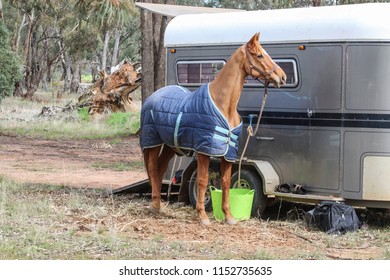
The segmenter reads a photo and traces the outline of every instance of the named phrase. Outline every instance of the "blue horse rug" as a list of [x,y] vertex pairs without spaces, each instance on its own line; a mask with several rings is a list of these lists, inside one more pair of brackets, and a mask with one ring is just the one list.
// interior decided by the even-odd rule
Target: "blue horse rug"
[[143,105],[141,112],[141,130],[140,143],[142,149],[156,147],[165,144],[175,149],[178,154],[182,155],[194,152],[217,157],[223,157],[228,161],[236,161],[238,152],[238,141],[242,128],[242,121],[237,127],[231,128],[227,120],[222,114],[216,106],[210,95],[209,88],[209,84],[204,84],[194,92],[179,86],[167,86],[160,89],[147,98]]

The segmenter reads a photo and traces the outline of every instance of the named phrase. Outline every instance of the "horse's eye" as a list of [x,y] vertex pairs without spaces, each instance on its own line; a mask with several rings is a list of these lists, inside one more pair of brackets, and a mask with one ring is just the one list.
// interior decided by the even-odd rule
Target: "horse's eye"
[[262,56],[264,55],[260,54],[256,56],[258,57],[256,58],[262,59],[264,57]]

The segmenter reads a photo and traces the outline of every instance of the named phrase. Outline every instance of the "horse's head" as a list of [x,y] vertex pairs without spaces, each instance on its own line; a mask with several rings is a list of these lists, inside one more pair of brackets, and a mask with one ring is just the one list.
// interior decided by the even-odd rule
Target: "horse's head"
[[268,54],[262,47],[259,42],[260,33],[256,33],[250,40],[249,42],[244,45],[246,57],[246,62],[245,67],[247,74],[255,78],[259,78],[266,81],[273,82],[274,86],[279,87],[285,84],[287,78],[285,73],[272,59]]

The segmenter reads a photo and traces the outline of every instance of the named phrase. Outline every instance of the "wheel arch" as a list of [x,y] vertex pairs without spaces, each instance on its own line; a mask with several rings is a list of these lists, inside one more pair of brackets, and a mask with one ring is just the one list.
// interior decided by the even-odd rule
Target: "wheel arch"
[[[278,174],[270,162],[262,160],[247,160],[246,162],[242,164],[241,169],[245,169],[250,170],[256,172],[259,177],[262,181],[263,192],[266,196],[267,195],[274,193],[275,189],[276,186],[280,184],[280,178]],[[237,171],[238,171],[238,163],[234,165],[233,173],[232,174]]]

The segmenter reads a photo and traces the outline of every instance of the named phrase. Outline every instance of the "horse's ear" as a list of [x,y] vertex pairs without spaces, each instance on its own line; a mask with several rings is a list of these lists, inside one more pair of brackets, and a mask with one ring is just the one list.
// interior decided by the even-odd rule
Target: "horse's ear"
[[251,52],[251,49],[254,53],[256,48],[256,44],[258,43],[260,35],[260,32],[256,32],[258,33],[254,34],[252,38],[248,41],[247,46],[248,44],[248,48]]

